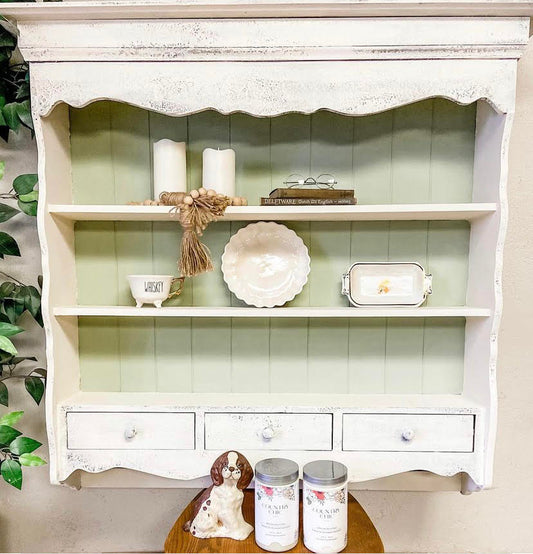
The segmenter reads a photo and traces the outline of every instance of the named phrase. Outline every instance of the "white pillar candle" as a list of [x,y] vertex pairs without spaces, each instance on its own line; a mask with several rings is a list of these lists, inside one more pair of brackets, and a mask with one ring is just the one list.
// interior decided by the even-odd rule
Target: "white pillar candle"
[[186,146],[185,142],[176,142],[169,139],[163,139],[153,143],[153,169],[154,199],[157,200],[162,192],[186,192],[187,188],[186,161]]
[[212,189],[221,194],[231,197],[235,196],[235,151],[231,149],[219,150],[207,148],[203,151],[203,187],[206,189]]

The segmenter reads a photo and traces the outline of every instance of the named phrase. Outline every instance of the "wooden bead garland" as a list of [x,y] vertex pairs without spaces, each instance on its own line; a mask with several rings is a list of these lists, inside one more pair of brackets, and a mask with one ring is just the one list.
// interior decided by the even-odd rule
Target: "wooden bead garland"
[[158,205],[172,206],[171,213],[176,214],[179,218],[183,231],[180,256],[178,267],[182,277],[189,277],[213,270],[209,249],[199,239],[210,222],[214,221],[223,215],[227,207],[231,205],[238,206],[247,206],[247,200],[242,197],[235,197],[231,198],[218,193],[212,189],[207,190],[203,188],[193,189],[189,193],[179,192],[164,192],[160,194],[158,201],[152,200],[146,200],[142,202],[131,202],[130,205],[143,205],[147,206]]

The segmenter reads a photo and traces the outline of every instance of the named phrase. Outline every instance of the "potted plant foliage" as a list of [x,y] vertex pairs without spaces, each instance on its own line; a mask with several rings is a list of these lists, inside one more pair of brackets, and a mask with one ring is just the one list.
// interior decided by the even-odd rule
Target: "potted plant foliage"
[[[37,286],[25,284],[5,271],[0,264],[0,404],[9,407],[9,396],[8,381],[23,380],[26,390],[36,403],[40,404],[45,390],[46,370],[33,364],[37,359],[33,356],[19,356],[14,338],[25,330],[18,324],[23,313],[28,312],[42,327],[41,307],[40,278],[37,279]],[[16,58],[16,36],[0,24],[0,139],[7,142],[11,131],[17,132],[22,128],[29,128],[33,133],[29,93],[29,77],[27,64]],[[17,428],[24,411],[13,411],[0,416],[0,473],[4,481],[20,490],[22,484],[22,468],[45,465],[45,461],[34,453],[41,445],[40,441],[24,436]],[[36,216],[38,201],[38,179],[36,174],[26,174],[16,177],[7,191],[0,194],[0,200],[10,200],[10,204],[0,201],[0,225],[14,217],[25,214],[32,217]],[[0,229],[0,260],[13,256],[22,256],[16,238]],[[0,160],[0,180],[3,180],[4,162]]]

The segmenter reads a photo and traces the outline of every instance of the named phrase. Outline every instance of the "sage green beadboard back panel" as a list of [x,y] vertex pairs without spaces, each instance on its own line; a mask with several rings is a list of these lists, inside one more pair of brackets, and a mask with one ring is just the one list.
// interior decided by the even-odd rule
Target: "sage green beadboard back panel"
[[[151,197],[151,143],[165,137],[188,142],[188,188],[201,185],[201,155],[205,146],[236,149],[236,189],[253,204],[292,173],[306,175],[334,173],[341,186],[354,187],[360,203],[443,202],[467,202],[471,200],[475,117],[475,106],[461,107],[439,98],[368,117],[351,118],[323,111],[312,115],[290,114],[270,119],[238,114],[223,116],[210,110],[185,118],[172,118],[120,104],[101,102],[71,112],[71,141],[74,202],[81,203],[119,204]],[[163,319],[79,318],[81,382],[83,390],[255,392],[272,391],[351,393],[460,393],[462,388],[464,337],[464,319],[413,320],[201,319]],[[341,273],[355,260],[405,260],[421,262],[434,276],[434,292],[427,305],[462,305],[465,300],[468,260],[469,225],[465,222],[288,222],[308,246],[313,266],[307,286],[290,306],[346,306],[346,299],[339,294]],[[177,224],[165,222],[81,222],[75,225],[79,304],[132,305],[126,277],[129,272],[175,273],[180,235]],[[213,254],[215,272],[187,281],[181,297],[168,301],[167,305],[243,306],[226,288],[220,270],[220,256],[227,241],[245,223],[233,222],[212,224],[203,238]]]

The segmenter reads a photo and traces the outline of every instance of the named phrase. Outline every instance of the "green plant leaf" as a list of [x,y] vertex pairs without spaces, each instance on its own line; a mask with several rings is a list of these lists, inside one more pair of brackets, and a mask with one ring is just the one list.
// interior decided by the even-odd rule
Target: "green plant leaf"
[[19,436],[10,443],[9,448],[12,453],[18,455],[30,453],[42,446],[42,443],[28,437],[23,437]]
[[0,46],[5,47],[9,47],[14,49],[16,43],[14,38],[6,29],[2,28],[2,32],[0,35]]
[[18,115],[17,108],[18,103],[14,102],[5,105],[2,109],[3,115],[8,127],[12,130],[16,132],[20,129],[21,122]]
[[37,361],[37,358],[33,356],[23,356],[21,357],[14,357],[11,362],[14,365],[16,365],[24,361]]
[[[12,364],[12,360],[14,360],[14,356],[11,355],[4,352],[0,352],[0,366],[5,365],[10,365]],[[6,317],[4,314],[0,314],[1,316]]]
[[25,194],[19,196],[19,200],[22,202],[27,203],[37,201],[39,196],[39,192],[38,190],[34,190],[29,193]]
[[8,338],[4,336],[0,336],[0,350],[2,350],[10,354],[15,355],[18,353],[18,352],[13,344]]
[[28,81],[25,81],[17,83],[18,87],[15,97],[18,100],[26,99],[29,98],[30,94],[30,89]]
[[[9,403],[9,395],[7,387],[4,382],[0,382],[0,404],[5,406],[7,407]],[[4,418],[0,418],[0,424],[4,424],[3,419]]]
[[4,232],[0,232],[0,253],[1,257],[7,255],[16,256],[20,256],[20,251],[17,243],[13,237]]
[[24,202],[19,199],[17,203],[22,212],[29,216],[36,216],[37,214],[38,204],[36,201],[30,202]]
[[[0,161],[0,179],[2,179],[4,175],[5,167],[5,163],[4,161]],[[0,118],[0,125],[5,124],[5,121],[3,124],[1,119]],[[1,115],[1,110],[0,112],[0,117]],[[3,116],[2,117],[3,119]]]
[[23,466],[32,467],[36,467],[46,465],[47,462],[38,456],[31,454],[22,454],[19,459],[20,464]]
[[14,179],[13,184],[13,188],[17,194],[22,195],[30,193],[34,188],[38,181],[38,174],[22,174]]
[[22,470],[21,466],[19,462],[14,460],[5,460],[0,467],[0,471],[2,476],[6,482],[18,489],[21,490],[22,486]]
[[46,379],[47,375],[47,370],[43,368],[37,368],[32,371],[32,372],[42,376],[42,377]]
[[33,122],[31,114],[30,100],[28,99],[21,102],[17,103],[17,113],[20,120],[24,125],[33,130]]
[[0,298],[11,297],[11,295],[15,289],[15,284],[11,282],[5,282],[0,285]]
[[17,423],[22,417],[24,413],[24,411],[14,411],[16,412],[11,412],[1,417],[0,418],[0,425],[4,425],[11,426]]
[[13,336],[20,333],[24,331],[24,329],[18,326],[9,323],[1,322],[0,323],[0,335],[5,337],[12,336]]
[[37,405],[39,405],[43,396],[45,391],[45,387],[43,382],[40,377],[30,376],[25,379],[25,387],[29,394],[33,398]]
[[29,311],[31,315],[35,318],[39,313],[41,305],[41,296],[39,292],[34,286],[25,287],[26,291],[25,298],[25,309]]
[[39,275],[37,279],[38,285],[41,290],[42,290],[43,286],[43,275]]
[[0,223],[2,223],[8,220],[19,213],[20,213],[20,211],[6,204],[2,203],[0,203]]
[[21,435],[19,431],[8,425],[0,425],[0,444],[1,444],[7,447],[14,439]]
[[6,298],[0,306],[0,308],[7,317],[10,323],[14,324],[18,319],[24,311],[24,303],[17,299],[8,299]]

